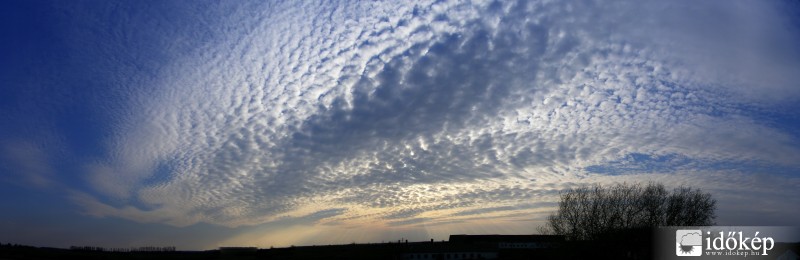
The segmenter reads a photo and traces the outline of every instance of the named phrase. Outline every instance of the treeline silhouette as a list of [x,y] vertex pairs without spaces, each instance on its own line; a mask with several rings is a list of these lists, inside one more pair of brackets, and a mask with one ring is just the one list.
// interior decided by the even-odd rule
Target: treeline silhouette
[[571,189],[561,193],[558,211],[548,217],[547,225],[539,228],[540,233],[562,235],[568,240],[592,240],[607,238],[608,234],[624,230],[645,228],[646,229],[662,226],[705,226],[714,225],[716,202],[711,195],[700,190],[682,186],[671,191],[667,190],[663,184],[651,183],[645,186],[638,184],[618,184],[611,186],[596,185]]
[[642,259],[653,258],[653,229],[660,226],[705,226],[714,225],[716,202],[711,195],[700,190],[682,186],[668,191],[663,184],[650,183],[646,185],[638,184],[617,184],[609,186],[598,185],[575,188],[561,193],[558,210],[547,218],[547,224],[539,228],[540,233],[564,236],[565,240],[563,258],[577,259],[592,258],[621,259]]

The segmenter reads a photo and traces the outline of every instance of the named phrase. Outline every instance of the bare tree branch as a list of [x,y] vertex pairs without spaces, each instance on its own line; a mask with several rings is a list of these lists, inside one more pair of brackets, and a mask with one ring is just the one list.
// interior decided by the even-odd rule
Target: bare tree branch
[[669,193],[662,184],[651,183],[645,186],[638,184],[619,184],[608,187],[597,185],[590,187],[581,187],[561,193],[558,211],[548,217],[548,223],[538,229],[542,233],[563,235],[570,240],[587,240],[596,239],[605,234],[621,230],[662,226],[691,226],[714,225],[716,202],[711,195],[700,190],[687,187],[679,187]]

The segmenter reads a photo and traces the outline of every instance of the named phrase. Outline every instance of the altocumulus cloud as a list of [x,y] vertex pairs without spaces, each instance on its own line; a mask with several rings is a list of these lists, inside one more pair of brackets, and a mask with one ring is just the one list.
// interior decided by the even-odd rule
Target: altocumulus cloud
[[[84,165],[87,190],[72,189],[72,198],[90,214],[183,226],[202,222],[234,227],[267,223],[304,222],[311,224],[408,226],[423,223],[456,223],[487,217],[517,219],[544,214],[543,208],[552,208],[559,191],[585,183],[659,180],[671,186],[690,183],[718,194],[722,211],[738,209],[737,191],[753,191],[767,198],[784,198],[782,203],[764,204],[764,213],[798,204],[798,176],[784,173],[800,170],[798,134],[769,116],[786,116],[784,109],[800,102],[800,32],[781,2],[665,1],[549,1],[301,2],[239,3],[235,6],[214,6],[215,21],[200,23],[210,34],[191,35],[154,47],[169,54],[147,80],[127,82],[125,105],[109,111],[114,119],[103,145],[107,152]],[[772,214],[774,221],[790,221]]]

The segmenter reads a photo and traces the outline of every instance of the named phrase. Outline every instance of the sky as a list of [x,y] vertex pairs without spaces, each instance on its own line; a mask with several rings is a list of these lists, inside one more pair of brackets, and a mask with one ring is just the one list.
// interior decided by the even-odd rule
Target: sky
[[194,1],[172,0],[70,1],[11,1],[0,2],[0,213],[0,242],[59,247],[92,245],[109,247],[174,246],[184,250],[214,249],[220,246],[278,246],[398,241],[446,240],[450,234],[533,234],[557,206],[559,192],[584,185],[659,182],[670,188],[689,186],[708,192],[717,200],[717,225],[800,225],[800,46],[800,4],[795,1],[389,1]]

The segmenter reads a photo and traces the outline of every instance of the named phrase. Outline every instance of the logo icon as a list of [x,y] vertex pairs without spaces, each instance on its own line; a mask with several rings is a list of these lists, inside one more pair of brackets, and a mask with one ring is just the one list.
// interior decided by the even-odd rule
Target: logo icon
[[702,256],[702,230],[676,230],[676,256]]

